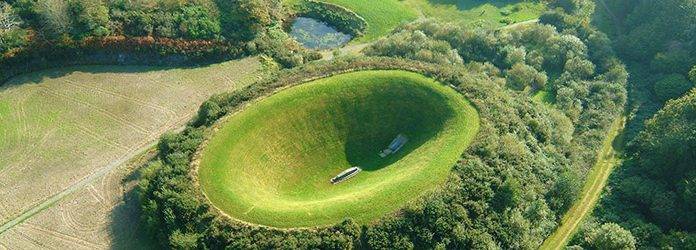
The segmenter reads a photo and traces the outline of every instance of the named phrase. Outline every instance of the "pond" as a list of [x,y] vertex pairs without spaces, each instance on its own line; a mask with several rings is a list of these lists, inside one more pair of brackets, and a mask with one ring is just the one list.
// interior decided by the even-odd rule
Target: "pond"
[[290,30],[290,35],[301,44],[307,48],[323,50],[324,49],[331,49],[340,47],[352,39],[352,36],[341,32],[323,22],[316,19],[304,17],[298,17],[293,23]]

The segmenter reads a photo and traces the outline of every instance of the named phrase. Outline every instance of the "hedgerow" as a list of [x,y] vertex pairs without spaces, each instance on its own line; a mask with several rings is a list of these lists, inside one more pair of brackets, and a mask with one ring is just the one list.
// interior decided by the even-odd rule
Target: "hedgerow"
[[0,35],[0,78],[2,82],[15,75],[60,65],[91,64],[188,65],[217,62],[260,53],[268,54],[285,67],[293,67],[321,57],[317,52],[308,51],[281,30],[282,21],[289,14],[278,0],[249,0],[229,1],[217,0],[183,1],[172,3],[157,2],[151,5],[141,1],[57,0],[14,0],[1,6],[0,18],[6,17],[11,25],[7,32],[3,29]]

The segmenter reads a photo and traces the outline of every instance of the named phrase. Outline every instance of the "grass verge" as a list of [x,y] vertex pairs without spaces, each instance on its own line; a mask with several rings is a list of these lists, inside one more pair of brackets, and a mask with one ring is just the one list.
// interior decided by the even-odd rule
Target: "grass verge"
[[602,149],[599,154],[595,165],[588,176],[580,197],[565,214],[560,225],[552,235],[545,240],[540,249],[551,249],[555,250],[564,248],[573,235],[578,229],[585,218],[591,214],[602,193],[603,190],[607,183],[609,177],[613,170],[621,161],[620,156],[621,150],[618,145],[614,144],[615,139],[620,138],[620,135],[625,125],[625,117],[621,117],[613,123],[612,127],[604,141]]

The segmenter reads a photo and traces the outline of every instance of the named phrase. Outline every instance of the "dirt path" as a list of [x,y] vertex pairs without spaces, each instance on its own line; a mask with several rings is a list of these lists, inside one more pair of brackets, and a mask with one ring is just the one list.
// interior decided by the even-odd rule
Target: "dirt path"
[[510,29],[525,25],[539,22],[539,19],[532,19],[530,20],[524,21],[516,23],[501,27],[500,29],[502,30],[505,29]]
[[551,249],[556,250],[564,248],[572,236],[580,226],[582,222],[587,216],[591,214],[602,193],[610,175],[615,167],[619,165],[621,161],[620,156],[620,150],[616,148],[613,144],[618,135],[621,133],[625,125],[625,117],[622,117],[615,121],[604,142],[595,165],[590,172],[582,191],[581,196],[566,213],[563,218],[560,225],[552,235],[545,240],[540,249]]

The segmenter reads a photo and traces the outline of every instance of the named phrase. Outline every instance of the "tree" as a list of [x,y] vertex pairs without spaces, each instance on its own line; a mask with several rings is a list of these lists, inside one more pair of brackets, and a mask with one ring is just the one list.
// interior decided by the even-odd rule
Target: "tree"
[[384,39],[380,40],[365,50],[366,55],[390,56],[407,58],[422,61],[434,63],[452,64],[456,63],[460,64],[464,62],[455,49],[452,48],[447,42],[430,38],[425,33],[420,30],[410,31],[406,30],[402,30],[388,39]]
[[78,39],[93,36],[100,37],[109,35],[109,12],[103,1],[99,0],[71,0],[69,3],[69,14],[72,19],[73,29],[72,27],[73,36]]
[[21,21],[14,12],[12,6],[9,4],[5,2],[0,2],[0,32],[5,32],[14,29],[18,28],[21,23]]
[[518,63],[525,63],[527,53],[525,47],[507,46],[502,49],[505,53],[505,64],[509,67],[510,67]]
[[592,239],[589,241],[590,245],[593,249],[612,250],[627,250],[636,249],[636,241],[630,231],[626,230],[617,224],[613,223],[605,223],[592,235],[588,236]]
[[665,101],[683,96],[687,92],[694,87],[694,83],[693,83],[686,79],[687,78],[680,74],[671,74],[666,76],[659,81],[654,84],[653,90],[657,98],[661,101]]
[[572,204],[576,199],[582,187],[582,182],[580,178],[574,172],[567,170],[561,173],[555,183],[551,191],[547,195],[551,207],[554,211],[563,212],[570,208]]
[[215,0],[220,12],[220,19],[222,35],[232,40],[247,41],[253,40],[257,35],[280,19],[277,12],[283,5],[276,0]]
[[551,7],[558,7],[563,8],[565,12],[581,17],[588,18],[594,13],[595,6],[593,1],[587,0],[556,0],[552,2]]
[[542,72],[537,71],[534,67],[521,63],[516,63],[511,69],[506,72],[506,76],[507,84],[510,88],[517,90],[522,90],[529,87],[535,90],[545,88],[548,79],[546,75]]
[[553,68],[557,68],[563,65],[569,58],[578,57],[585,58],[587,54],[587,48],[585,44],[578,37],[571,35],[552,36],[546,43],[544,48],[547,61],[546,63],[548,67]]
[[689,78],[693,84],[696,84],[696,64],[691,70],[689,73]]
[[198,245],[197,240],[198,242],[199,235],[190,233],[182,233],[181,231],[177,230],[175,231],[174,231],[170,237],[170,247],[173,249],[197,249]]
[[182,9],[182,13],[179,17],[180,29],[185,38],[194,39],[214,39],[218,37],[221,31],[221,29],[219,21],[212,17],[208,10],[201,6],[187,6]]
[[574,57],[568,60],[567,60],[565,64],[564,71],[569,73],[577,79],[590,79],[595,73],[595,66],[592,62],[578,57]]
[[8,4],[4,2],[0,2],[0,54],[1,54],[13,48],[16,48],[26,44],[27,41],[26,32],[19,27],[22,23],[15,13],[12,7]]
[[70,33],[71,29],[71,21],[68,2],[63,0],[45,0],[36,2],[36,11],[38,18],[39,32],[47,39],[58,39]]
[[685,175],[696,169],[696,137],[692,136],[696,128],[696,90],[692,90],[687,96],[668,102],[666,106],[652,118],[646,122],[645,129],[639,135],[635,143],[635,157],[638,163],[643,169],[647,170],[664,179],[673,181],[683,179]]
[[522,196],[522,190],[521,185],[517,179],[513,177],[509,176],[506,179],[498,189],[493,199],[492,204],[496,210],[501,211],[506,208],[514,208],[521,202]]

